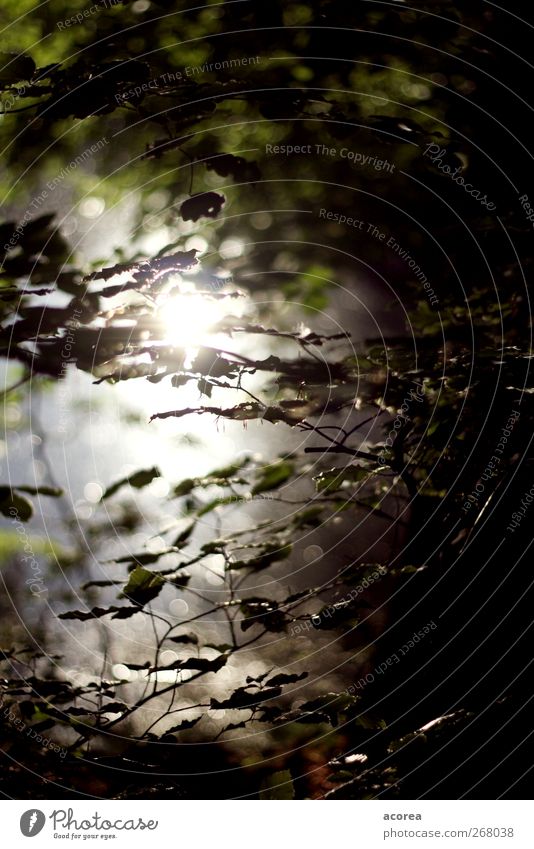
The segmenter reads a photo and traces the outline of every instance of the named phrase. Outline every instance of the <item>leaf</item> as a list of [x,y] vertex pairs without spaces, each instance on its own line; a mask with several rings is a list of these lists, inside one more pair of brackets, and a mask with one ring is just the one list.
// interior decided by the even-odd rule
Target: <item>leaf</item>
[[317,592],[317,589],[308,589],[301,591],[297,592],[287,597],[285,601],[287,604],[292,603],[299,600],[303,598],[310,597],[313,592]]
[[266,681],[266,686],[276,686],[283,685],[296,682],[304,679],[308,677],[309,672],[304,672],[300,674],[287,674],[281,673],[272,677]]
[[318,613],[311,616],[310,622],[316,630],[330,630],[348,624],[355,625],[358,621],[358,614],[356,608],[361,606],[361,602],[355,601],[347,601],[337,602],[324,606]]
[[0,85],[9,85],[23,81],[30,81],[35,74],[36,66],[32,58],[24,54],[18,54],[0,53]]
[[274,489],[287,481],[292,475],[294,471],[294,465],[290,462],[281,460],[263,468],[260,479],[254,486],[251,491],[252,495],[262,493]]
[[88,708],[76,707],[72,706],[64,708],[61,712],[54,709],[48,709],[47,713],[51,716],[53,716],[60,720],[65,717],[63,715],[76,717],[77,716],[83,716],[94,715],[95,713],[91,708],[87,707]]
[[304,713],[308,712],[313,713],[319,712],[322,715],[326,714],[331,724],[334,726],[338,724],[340,714],[345,715],[350,709],[356,705],[358,701],[357,697],[344,692],[339,693],[329,692],[315,699],[302,704],[299,709]]
[[33,495],[41,495],[51,497],[59,497],[63,495],[64,491],[63,489],[54,487],[42,486],[38,487],[24,486],[17,485],[16,488],[19,491],[27,493]]
[[232,723],[226,726],[221,730],[221,734],[227,731],[235,730],[243,728],[246,728],[246,724],[245,721],[240,721],[242,722]]
[[169,665],[152,667],[150,669],[151,674],[158,671],[170,671],[195,670],[203,673],[216,672],[227,664],[228,657],[225,655],[221,655],[213,659],[199,658],[189,658],[185,660],[180,660],[175,661]]
[[123,581],[113,580],[101,580],[89,581],[80,586],[83,591],[92,587],[104,587],[121,585]]
[[107,488],[102,496],[101,501],[111,496],[114,494],[123,486],[127,484],[135,488],[142,488],[148,485],[157,477],[161,477],[161,473],[157,467],[153,467],[149,469],[139,471],[118,481],[114,484]]
[[[349,564],[349,566],[340,568],[337,574],[344,584],[350,584],[359,583],[365,579],[371,579],[368,583],[369,586],[387,575],[388,571],[384,565],[379,563],[373,563],[358,562]],[[419,567],[407,566],[399,570],[399,574],[405,571],[419,571]]]
[[128,706],[121,702],[111,702],[102,706],[102,712],[111,713],[122,713],[128,711]]
[[83,281],[97,280],[101,279],[106,281],[117,275],[130,272],[138,283],[137,289],[152,281],[158,274],[182,271],[198,263],[195,257],[196,249],[185,252],[178,252],[174,254],[149,260],[140,260],[116,265],[93,272],[85,277]]
[[178,388],[186,384],[190,380],[192,379],[191,376],[183,375],[174,375],[171,379],[171,384],[174,388]]
[[207,648],[211,648],[221,653],[225,653],[233,649],[233,645],[227,643],[217,644],[208,643],[204,645]]
[[250,692],[244,687],[240,687],[232,693],[228,699],[220,701],[212,697],[210,701],[210,709],[235,709],[237,710],[250,708],[276,697],[280,696],[282,691],[280,687],[274,687],[267,690]]
[[127,606],[121,606],[123,607],[110,608],[115,611],[112,617],[114,619],[124,619],[129,618],[137,612],[138,612],[139,608]]
[[206,543],[201,546],[201,550],[203,554],[224,553],[225,540],[213,540]]
[[200,720],[202,716],[189,720],[184,720],[180,723],[172,727],[165,732],[165,735],[176,733],[185,730],[189,729],[195,726]]
[[9,649],[0,649],[0,660],[6,660],[14,656],[15,654],[15,648],[13,647]]
[[212,471],[205,476],[206,479],[227,479],[232,477],[246,465],[250,463],[250,458],[246,456],[238,461],[225,467],[216,469]]
[[181,496],[189,494],[195,486],[197,482],[193,479],[189,478],[183,480],[178,484],[175,487],[172,494],[176,497],[181,497]]
[[225,197],[215,192],[207,192],[197,194],[183,202],[180,208],[180,215],[184,221],[192,221],[196,222],[199,218],[204,217],[214,218],[217,216],[225,202]]
[[94,71],[108,79],[117,80],[123,82],[140,82],[150,78],[150,66],[145,62],[131,58],[128,62],[119,59],[115,59],[96,66]]
[[134,291],[139,289],[139,284],[135,281],[127,281],[124,283],[107,287],[99,292],[99,295],[105,298],[114,297],[120,294],[130,291]]
[[228,561],[228,570],[235,570],[247,568],[257,571],[267,568],[274,563],[288,558],[292,550],[291,544],[287,543],[285,544],[274,542],[265,545],[262,553],[255,557],[248,560]]
[[201,394],[211,398],[213,388],[213,384],[209,383],[205,378],[200,378],[197,384],[198,389]]
[[235,504],[237,499],[235,495],[230,495],[223,497],[214,499],[206,504],[197,511],[197,516],[201,517],[212,511],[220,506],[225,506],[229,504]]
[[172,577],[167,579],[169,584],[179,587],[186,587],[189,583],[191,579],[191,575],[183,574],[179,575],[176,575]]
[[137,554],[133,554],[122,557],[115,560],[112,562],[121,563],[132,563],[136,566],[143,566],[150,565],[158,561],[160,558],[169,554],[176,553],[176,547],[171,547],[158,552],[150,552]]
[[231,154],[215,154],[206,165],[207,169],[213,171],[222,177],[226,177],[231,176],[234,181],[243,183],[248,182],[254,182],[260,179],[261,176],[259,168],[255,162],[249,162],[242,157]]
[[291,774],[289,770],[281,770],[270,775],[262,781],[262,788],[259,794],[261,800],[293,800],[295,797],[295,793]]
[[219,352],[209,348],[204,347],[200,348],[194,360],[191,365],[191,371],[213,378],[230,377],[236,376],[237,368],[236,364],[230,362],[219,354]]
[[141,470],[128,478],[128,483],[135,488],[142,488],[149,484],[156,478],[162,476],[157,466],[147,470]]
[[[331,721],[327,714],[319,712],[312,712],[314,713],[304,712],[300,713],[297,711],[294,716],[291,717],[292,720],[301,724],[327,724]],[[281,719],[285,724],[290,718],[286,715]]]
[[240,609],[244,616],[241,622],[241,630],[245,632],[255,625],[260,625],[270,632],[276,633],[280,632],[285,628],[286,622],[286,617],[283,611],[278,609],[278,604],[276,601],[258,597],[251,597],[242,601]]
[[194,521],[184,529],[184,530],[180,532],[173,542],[174,547],[179,548],[183,546],[187,541],[191,535],[195,526]]
[[[244,421],[261,417],[265,418],[266,412],[275,408],[264,408],[264,406],[256,402],[244,402],[229,408],[210,407],[186,408],[179,410],[173,410],[154,414],[150,417],[150,421],[172,417],[178,418],[195,413],[199,415],[207,413],[228,418],[239,421]],[[271,418],[267,420],[273,421],[277,420],[286,421],[286,416],[282,415],[275,419]]]
[[272,670],[273,669],[269,670],[269,671],[258,676],[246,676],[246,685],[249,686],[253,685],[258,686],[266,679]]
[[166,581],[159,575],[151,572],[138,565],[131,573],[127,583],[119,598],[125,598],[142,607],[158,596]]
[[26,522],[33,516],[33,507],[30,501],[19,495],[13,490],[8,487],[0,487],[0,512],[5,516],[19,521]]
[[354,773],[347,770],[340,770],[336,772],[329,775],[327,780],[331,783],[343,783],[347,781],[352,781],[354,778]]
[[193,633],[188,633],[190,634],[185,634],[174,637],[170,637],[169,640],[177,644],[192,645],[197,645],[199,641],[197,635]]
[[108,608],[103,608],[95,607],[88,611],[69,611],[58,615],[58,618],[66,620],[76,620],[83,621],[95,618],[100,618],[105,615],[112,613],[114,614],[112,618],[117,619],[124,619],[130,617],[139,611],[138,607],[121,606],[123,607],[112,606]]
[[311,507],[298,513],[293,517],[292,522],[295,529],[310,528],[314,528],[320,526],[322,522],[321,516],[323,512],[323,507]]
[[60,693],[69,693],[73,696],[73,688],[70,682],[66,681],[46,680],[35,677],[31,677],[24,682],[31,687],[35,696],[43,696],[56,695]]
[[360,466],[350,465],[344,468],[333,468],[328,471],[322,472],[314,478],[316,485],[317,491],[324,494],[332,493],[342,488],[345,481],[356,482],[362,482],[385,467],[372,470],[366,467]]

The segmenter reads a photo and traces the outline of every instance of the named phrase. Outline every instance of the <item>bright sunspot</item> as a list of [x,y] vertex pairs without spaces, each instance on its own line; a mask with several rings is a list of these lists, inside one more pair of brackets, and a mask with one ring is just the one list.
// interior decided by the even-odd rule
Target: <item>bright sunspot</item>
[[170,298],[161,308],[161,314],[165,327],[165,338],[167,342],[180,347],[188,348],[197,347],[205,343],[210,330],[222,319],[226,312],[223,300],[214,300],[202,294],[196,293],[194,289],[190,292],[184,292]]

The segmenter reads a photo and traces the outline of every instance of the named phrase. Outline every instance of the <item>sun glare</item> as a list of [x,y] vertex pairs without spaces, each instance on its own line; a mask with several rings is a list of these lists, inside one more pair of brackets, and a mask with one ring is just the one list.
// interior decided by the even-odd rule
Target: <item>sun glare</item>
[[223,300],[213,300],[201,294],[193,292],[184,292],[170,298],[161,308],[161,314],[165,327],[165,340],[172,344],[184,348],[192,348],[206,344],[209,331],[222,319],[226,312]]

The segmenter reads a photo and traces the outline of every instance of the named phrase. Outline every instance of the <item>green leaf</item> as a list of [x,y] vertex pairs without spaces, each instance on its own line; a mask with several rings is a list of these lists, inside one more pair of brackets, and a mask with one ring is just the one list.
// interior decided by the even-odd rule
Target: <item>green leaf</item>
[[294,465],[290,462],[281,460],[263,468],[260,478],[251,491],[252,495],[269,491],[279,486],[287,481],[292,475],[294,471]]
[[262,788],[259,795],[261,800],[293,800],[295,797],[295,793],[291,774],[289,770],[282,770],[274,773],[265,778],[262,783]]
[[342,488],[345,481],[356,483],[364,481],[372,475],[388,467],[382,467],[372,470],[363,466],[350,465],[344,468],[334,468],[321,473],[314,478],[316,485],[317,491],[324,494],[332,493]]
[[122,486],[128,484],[132,487],[139,489],[144,487],[151,483],[156,477],[161,477],[161,473],[157,467],[153,467],[149,469],[139,471],[118,481],[114,484],[107,488],[103,495],[101,500],[108,498],[115,494]]
[[198,478],[187,478],[177,484],[173,491],[173,497],[180,497],[188,494],[196,487],[206,487],[213,484],[222,485],[231,478],[246,465],[251,461],[248,457],[244,458],[234,463],[222,468],[211,471],[206,475]]
[[209,479],[227,479],[232,477],[245,466],[250,463],[250,458],[247,455],[238,461],[225,467],[216,469],[204,476]]
[[340,770],[339,772],[333,773],[329,775],[327,780],[331,783],[343,783],[347,781],[352,781],[354,778],[354,773],[347,770]]
[[173,493],[174,497],[180,497],[189,494],[196,485],[196,480],[189,478],[185,479],[175,486]]
[[162,577],[147,570],[138,565],[131,573],[127,583],[119,598],[125,598],[142,607],[156,597],[160,592],[165,582]]
[[197,511],[197,516],[200,517],[205,515],[220,506],[225,506],[229,504],[236,503],[236,496],[231,495],[223,497],[214,499],[209,502],[202,507]]

